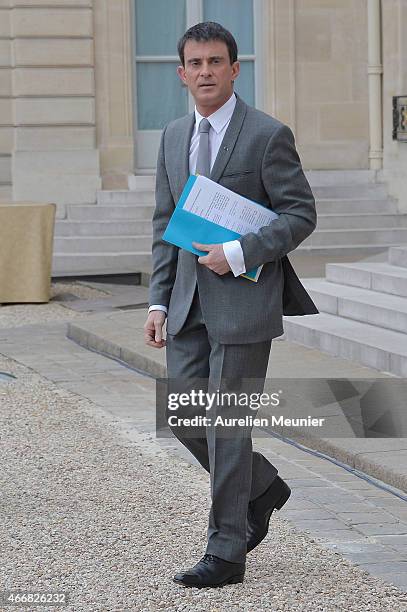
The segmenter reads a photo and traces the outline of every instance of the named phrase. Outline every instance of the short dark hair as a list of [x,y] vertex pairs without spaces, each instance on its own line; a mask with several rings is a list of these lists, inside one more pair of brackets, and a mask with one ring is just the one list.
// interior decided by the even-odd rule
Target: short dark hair
[[177,47],[180,59],[183,66],[185,66],[184,49],[185,45],[188,40],[201,41],[208,41],[217,40],[225,43],[228,49],[230,61],[231,65],[237,60],[238,54],[238,49],[236,41],[232,34],[220,24],[215,22],[203,22],[193,26],[186,31],[179,41]]

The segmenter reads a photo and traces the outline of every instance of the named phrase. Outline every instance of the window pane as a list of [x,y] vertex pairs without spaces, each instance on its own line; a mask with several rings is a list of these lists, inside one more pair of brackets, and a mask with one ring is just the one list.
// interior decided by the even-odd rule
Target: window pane
[[242,98],[245,102],[251,106],[255,106],[254,93],[254,61],[244,61],[240,63],[240,73],[238,77],[235,82],[235,90]]
[[204,21],[214,21],[219,23],[231,32],[236,40],[240,54],[254,54],[253,29],[253,0],[204,0],[203,7]]
[[137,90],[138,112],[138,129],[147,130],[156,130],[161,129],[170,121],[188,113],[187,90],[182,84],[176,73],[177,63],[157,63],[137,62]]
[[177,51],[176,46],[179,39],[185,31],[185,0],[135,0],[136,8],[136,55],[177,55]]

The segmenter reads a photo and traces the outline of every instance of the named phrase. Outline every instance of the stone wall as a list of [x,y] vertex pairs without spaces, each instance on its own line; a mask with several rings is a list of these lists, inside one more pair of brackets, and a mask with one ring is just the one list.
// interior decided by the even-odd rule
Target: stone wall
[[399,200],[399,209],[407,213],[407,142],[392,141],[392,97],[398,95],[407,95],[407,29],[405,25],[407,21],[407,0],[385,0],[382,4],[383,32],[383,121],[384,157],[384,168],[380,174],[382,179],[388,182],[390,193]]
[[10,197],[11,193],[11,156],[13,148],[13,139],[14,135],[13,124],[12,78],[11,59],[10,11],[10,0],[0,0],[0,197]]
[[[97,188],[127,188],[127,178],[134,170],[133,89],[132,66],[132,0],[0,0],[0,198],[12,196],[17,200],[56,201],[62,210],[65,203],[94,202]],[[266,0],[264,7],[263,33],[264,97],[265,110],[290,125],[293,129],[304,166],[309,169],[367,168],[369,148],[367,50],[367,0]],[[407,93],[407,35],[401,24],[407,23],[407,0],[384,0],[383,5],[383,49],[384,161],[383,180],[392,180],[392,193],[403,201],[407,192],[404,175],[407,161],[407,145],[391,141],[391,96]]]
[[96,92],[96,115],[98,148],[100,153],[104,189],[127,188],[128,175],[134,172],[133,102],[132,79],[132,21],[131,0],[94,0]]
[[367,8],[365,0],[296,0],[293,31],[293,41],[295,61],[292,68],[295,74],[295,133],[306,168],[323,169],[368,168],[369,133],[368,122],[367,29]]
[[[11,154],[12,194],[14,200],[49,201],[58,203],[60,215],[65,203],[94,202],[96,191],[100,186],[99,153],[96,147],[95,130],[95,94],[93,21],[92,0],[10,0],[6,9],[7,21],[2,21],[2,29],[7,22],[9,37],[7,43],[10,51],[11,81],[11,100],[6,99],[2,101],[7,107],[8,126],[2,128],[2,147],[8,146]],[[10,88],[10,78],[6,82]],[[7,46],[5,39],[1,42]]]

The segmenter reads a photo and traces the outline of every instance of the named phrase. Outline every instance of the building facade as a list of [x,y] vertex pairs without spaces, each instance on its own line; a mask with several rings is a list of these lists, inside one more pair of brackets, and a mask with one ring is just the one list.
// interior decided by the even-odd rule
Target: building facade
[[407,143],[392,140],[392,96],[407,94],[407,27],[407,0],[31,0],[0,0],[0,199],[56,202],[61,212],[64,205],[95,203],[97,190],[128,189],[130,178],[153,174],[161,128],[168,121],[194,108],[175,72],[177,64],[176,41],[187,27],[202,20],[220,21],[235,34],[239,44],[242,73],[235,87],[245,100],[288,124],[293,129],[304,168],[322,170],[375,169],[379,180],[387,181],[390,194],[399,199],[400,210],[407,211]]

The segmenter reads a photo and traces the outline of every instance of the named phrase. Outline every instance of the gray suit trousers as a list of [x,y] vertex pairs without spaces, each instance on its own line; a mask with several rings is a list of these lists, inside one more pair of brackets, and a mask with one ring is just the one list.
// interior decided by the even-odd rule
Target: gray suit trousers
[[[174,434],[210,474],[212,504],[209,518],[207,552],[232,562],[244,562],[246,555],[246,530],[248,503],[260,495],[270,486],[277,474],[277,469],[261,454],[252,450],[251,427],[223,428],[208,425],[195,428],[193,438],[186,428],[171,427]],[[167,368],[169,380],[185,380],[187,385],[194,379],[206,380],[208,391],[224,390],[227,380],[227,391],[262,392],[271,346],[271,340],[242,344],[222,344],[214,340],[208,333],[201,312],[198,289],[196,288],[190,311],[181,331],[175,335],[167,334]],[[242,410],[255,416],[256,412],[250,409],[233,406],[225,411],[224,406],[216,406],[216,414],[243,416]],[[208,415],[203,406],[190,406],[178,408],[177,416]]]

